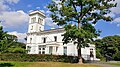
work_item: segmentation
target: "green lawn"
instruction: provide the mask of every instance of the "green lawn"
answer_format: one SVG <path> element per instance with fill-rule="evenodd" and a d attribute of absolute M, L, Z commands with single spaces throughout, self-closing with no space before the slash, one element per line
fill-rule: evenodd
<path fill-rule="evenodd" d="M 1 61 L 0 63 L 0 67 L 27 67 L 27 65 L 34 64 L 33 62 L 7 62 L 3 61 L 5 62 Z"/>
<path fill-rule="evenodd" d="M 109 61 L 108 65 L 109 64 L 117 66 L 120 66 L 120 61 L 116 62 L 118 63 L 110 63 Z"/>
<path fill-rule="evenodd" d="M 98 67 L 98 66 L 90 64 L 73 64 L 69 63 L 55 62 L 2 62 L 1 60 L 0 65 L 0 67 Z"/>

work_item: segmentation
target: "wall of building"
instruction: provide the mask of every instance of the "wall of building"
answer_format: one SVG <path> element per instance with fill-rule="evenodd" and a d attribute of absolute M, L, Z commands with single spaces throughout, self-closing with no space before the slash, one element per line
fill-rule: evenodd
<path fill-rule="evenodd" d="M 66 56 L 67 55 L 73 56 L 77 56 L 78 52 L 77 54 L 77 45 L 72 44 L 74 43 L 63 44 L 63 40 L 62 42 L 63 36 L 60 36 L 66 32 L 60 31 L 62 32 L 57 32 L 57 31 L 52 33 L 48 33 L 50 32 L 44 34 L 40 34 L 40 32 L 44 32 L 44 26 L 45 22 L 44 17 L 43 17 L 39 14 L 35 14 L 33 15 L 30 16 L 29 24 L 28 33 L 29 33 L 27 37 L 27 42 L 26 49 L 27 49 L 31 50 L 27 53 L 30 54 L 39 54 L 45 51 L 45 54 L 50 54 L 50 47 L 52 47 L 53 51 L 52 49 L 52 54 L 57 55 L 63 55 L 67 52 Z M 95 45 L 91 45 L 88 47 L 82 48 L 81 50 L 82 56 L 85 58 L 83 59 L 90 60 L 90 52 L 91 48 L 93 50 L 94 58 L 96 58 Z M 42 18 L 43 20 L 42 24 L 38 23 L 36 22 L 38 22 L 38 18 Z M 32 22 L 31 19 L 31 18 L 35 17 L 36 17 L 36 21 L 34 23 L 30 23 Z M 43 42 L 43 38 L 46 38 L 46 42 L 44 44 Z M 57 41 L 55 41 L 54 36 L 57 36 Z"/>

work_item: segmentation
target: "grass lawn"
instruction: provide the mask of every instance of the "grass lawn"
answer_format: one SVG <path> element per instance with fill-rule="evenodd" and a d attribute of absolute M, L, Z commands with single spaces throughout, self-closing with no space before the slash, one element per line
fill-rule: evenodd
<path fill-rule="evenodd" d="M 118 63 L 110 63 L 109 61 L 108 65 L 109 64 L 117 66 L 120 66 L 120 61 L 116 62 Z"/>
<path fill-rule="evenodd" d="M 98 67 L 98 66 L 90 64 L 73 64 L 69 63 L 55 62 L 4 62 L 6 61 L 2 62 L 1 60 L 0 65 L 0 67 Z"/>

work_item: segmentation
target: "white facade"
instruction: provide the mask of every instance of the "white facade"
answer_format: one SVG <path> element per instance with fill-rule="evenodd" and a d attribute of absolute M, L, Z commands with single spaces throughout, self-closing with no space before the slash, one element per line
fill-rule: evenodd
<path fill-rule="evenodd" d="M 77 56 L 77 50 L 76 45 L 72 44 L 74 43 L 64 44 L 64 46 L 62 40 L 63 36 L 60 36 L 64 33 L 65 33 L 64 29 L 62 28 L 48 30 L 44 30 L 45 19 L 45 15 L 41 12 L 39 11 L 35 11 L 33 12 L 32 12 L 28 15 L 30 16 L 29 25 L 27 36 L 27 42 L 26 49 L 28 50 L 28 54 L 47 54 L 60 55 L 64 55 Z M 86 47 L 81 49 L 81 52 L 84 59 L 89 60 L 90 60 L 90 52 L 91 50 L 94 56 L 94 60 L 96 60 L 96 58 L 95 45 L 90 45 L 90 47 Z"/>

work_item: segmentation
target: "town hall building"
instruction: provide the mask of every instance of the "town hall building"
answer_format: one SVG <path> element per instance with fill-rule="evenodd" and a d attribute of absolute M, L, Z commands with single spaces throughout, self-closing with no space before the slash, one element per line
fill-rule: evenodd
<path fill-rule="evenodd" d="M 62 38 L 64 37 L 62 36 L 61 35 L 65 33 L 65 32 L 64 28 L 60 28 L 47 30 L 44 30 L 45 22 L 45 18 L 46 18 L 45 14 L 40 11 L 32 11 L 34 12 L 30 12 L 29 15 L 30 19 L 29 17 L 29 24 L 27 36 L 27 42 L 26 49 L 28 50 L 28 54 L 45 54 L 60 55 L 76 56 L 77 56 L 78 52 L 77 54 L 77 45 L 73 44 L 74 43 L 63 44 Z M 94 58 L 92 59 L 97 60 L 96 55 L 95 45 L 90 44 L 89 47 L 81 48 L 82 57 L 86 60 L 90 60 L 90 55 L 92 51 L 93 57 Z"/>

